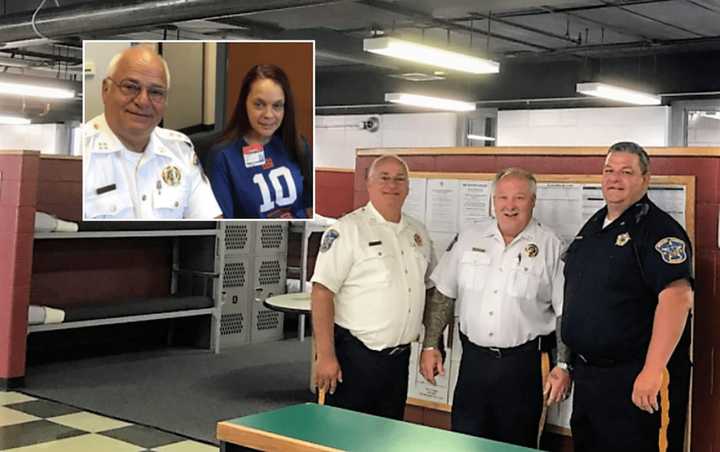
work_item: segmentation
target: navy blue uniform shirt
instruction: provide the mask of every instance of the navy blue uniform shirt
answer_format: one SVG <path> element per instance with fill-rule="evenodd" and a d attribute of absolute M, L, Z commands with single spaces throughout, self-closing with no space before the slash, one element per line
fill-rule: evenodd
<path fill-rule="evenodd" d="M 607 214 L 607 207 L 602 208 L 590 218 L 570 245 L 565 256 L 565 290 L 562 332 L 563 341 L 574 351 L 589 359 L 607 359 L 621 361 L 644 359 L 651 338 L 654 315 L 660 292 L 675 280 L 686 279 L 692 284 L 692 253 L 690 241 L 684 229 L 669 215 L 660 209 L 645 196 L 604 229 L 603 224 Z"/>

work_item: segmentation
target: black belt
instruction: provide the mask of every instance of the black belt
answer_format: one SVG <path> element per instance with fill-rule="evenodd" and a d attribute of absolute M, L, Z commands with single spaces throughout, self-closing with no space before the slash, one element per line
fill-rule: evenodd
<path fill-rule="evenodd" d="M 347 329 L 336 324 L 334 326 L 334 331 L 335 341 L 338 342 L 344 340 L 348 340 L 354 342 L 375 353 L 378 353 L 387 356 L 400 356 L 406 352 L 409 352 L 411 348 L 411 344 L 409 343 L 386 348 L 381 350 L 374 350 L 369 348 L 360 340 L 356 337 Z"/>
<path fill-rule="evenodd" d="M 524 352 L 535 351 L 541 351 L 541 342 L 539 337 L 518 346 L 504 348 L 498 347 L 486 347 L 477 345 L 470 341 L 468 337 L 464 333 L 460 332 L 463 347 L 467 347 L 473 349 L 493 355 L 497 358 L 502 358 L 511 355 Z"/>

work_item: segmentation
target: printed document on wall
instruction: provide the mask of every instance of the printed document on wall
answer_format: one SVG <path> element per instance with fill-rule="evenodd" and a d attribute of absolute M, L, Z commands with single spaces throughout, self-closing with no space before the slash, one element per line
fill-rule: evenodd
<path fill-rule="evenodd" d="M 426 191 L 427 179 L 423 178 L 409 178 L 409 192 L 402 209 L 403 213 L 408 214 L 420 222 L 425 223 L 426 199 Z"/>
<path fill-rule="evenodd" d="M 460 222 L 459 226 L 461 231 L 470 225 L 484 223 L 490 218 L 490 192 L 491 182 L 487 181 L 467 180 L 459 180 L 459 200 Z"/>
<path fill-rule="evenodd" d="M 459 180 L 437 179 L 429 179 L 427 183 L 427 197 L 426 226 L 429 231 L 454 233 L 458 230 L 458 202 Z"/>

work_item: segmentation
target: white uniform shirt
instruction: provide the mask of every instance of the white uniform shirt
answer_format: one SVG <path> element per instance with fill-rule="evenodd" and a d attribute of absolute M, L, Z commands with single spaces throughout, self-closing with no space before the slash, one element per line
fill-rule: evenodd
<path fill-rule="evenodd" d="M 108 126 L 103 114 L 84 124 L 83 191 L 83 210 L 85 219 L 180 219 L 185 218 L 212 219 L 222 214 L 213 194 L 209 183 L 203 174 L 189 138 L 181 133 L 157 127 L 152 132 L 146 149 L 141 153 L 132 152 L 125 147 Z"/>
<path fill-rule="evenodd" d="M 318 256 L 312 281 L 323 285 L 334 293 L 335 323 L 347 329 L 370 349 L 378 350 L 408 343 L 418 339 L 420 331 L 427 288 L 431 287 L 429 276 L 436 261 L 428 233 L 422 224 L 406 215 L 396 224 L 385 220 L 369 202 L 367 205 L 343 217 L 325 232 L 320 252 Z"/>
<path fill-rule="evenodd" d="M 562 313 L 563 290 L 564 281 L 561 255 L 563 248 L 561 240 L 552 232 L 533 219 L 524 230 L 510 244 L 506 246 L 496 223 L 475 227 L 462 232 L 450 250 L 443 255 L 431 278 L 440 292 L 448 297 L 456 299 L 456 313 L 459 317 L 461 331 L 476 345 L 490 347 L 515 347 L 555 330 L 556 317 Z"/>

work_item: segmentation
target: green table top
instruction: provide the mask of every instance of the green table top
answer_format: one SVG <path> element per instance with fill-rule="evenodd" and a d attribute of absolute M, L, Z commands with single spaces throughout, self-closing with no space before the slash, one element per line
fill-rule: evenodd
<path fill-rule="evenodd" d="M 369 415 L 335 407 L 306 403 L 230 420 L 225 423 L 235 426 L 251 428 L 275 434 L 280 436 L 347 451 L 421 452 L 454 451 L 495 452 L 517 452 L 535 450 L 522 447 L 429 427 Z"/>

